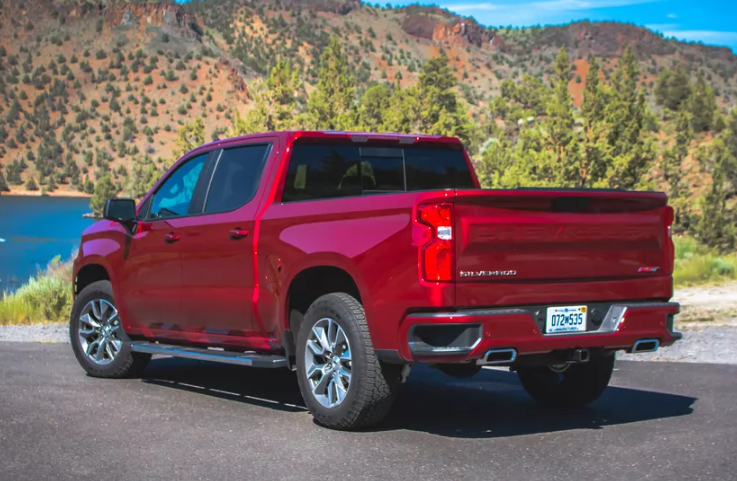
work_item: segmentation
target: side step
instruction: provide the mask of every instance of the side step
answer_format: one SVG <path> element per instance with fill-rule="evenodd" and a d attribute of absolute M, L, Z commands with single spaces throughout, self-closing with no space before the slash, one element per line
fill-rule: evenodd
<path fill-rule="evenodd" d="M 134 352 L 138 352 L 159 355 L 165 355 L 183 358 L 216 362 L 245 366 L 261 368 L 284 368 L 288 367 L 287 359 L 283 356 L 267 354 L 261 354 L 253 352 L 234 352 L 211 349 L 153 343 L 145 341 L 135 341 L 131 343 L 131 348 Z"/>

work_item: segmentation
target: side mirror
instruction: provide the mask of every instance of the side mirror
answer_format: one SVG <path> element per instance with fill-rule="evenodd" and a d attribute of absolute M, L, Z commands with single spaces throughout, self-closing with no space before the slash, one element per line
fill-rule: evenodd
<path fill-rule="evenodd" d="M 118 222 L 127 227 L 130 227 L 136 220 L 135 203 L 133 199 L 108 199 L 105 203 L 103 213 L 103 218 L 112 221 Z"/>

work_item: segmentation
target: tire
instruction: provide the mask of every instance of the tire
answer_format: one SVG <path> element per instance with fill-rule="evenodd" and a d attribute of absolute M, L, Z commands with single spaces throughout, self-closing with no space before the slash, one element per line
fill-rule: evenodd
<path fill-rule="evenodd" d="M 75 356 L 81 366 L 90 376 L 102 378 L 115 378 L 136 377 L 143 371 L 152 355 L 132 352 L 130 348 L 130 339 L 125 333 L 115 307 L 111 283 L 107 281 L 97 281 L 84 288 L 77 297 L 73 306 L 70 322 L 70 339 Z M 105 339 L 106 343 L 98 343 L 95 347 L 95 340 Z M 102 331 L 107 326 L 108 330 L 103 337 Z M 95 328 L 92 323 L 97 324 L 100 328 Z M 108 344 L 109 348 L 99 348 Z M 83 316 L 88 322 L 82 321 Z"/>
<path fill-rule="evenodd" d="M 615 355 L 612 354 L 600 357 L 592 357 L 588 363 L 570 365 L 562 372 L 557 372 L 548 366 L 519 367 L 517 371 L 521 383 L 528 394 L 538 403 L 542 405 L 560 407 L 579 406 L 591 403 L 600 397 L 608 385 L 614 368 Z"/>
<path fill-rule="evenodd" d="M 382 421 L 390 410 L 400 379 L 401 366 L 380 363 L 376 357 L 370 336 L 363 307 L 354 297 L 344 293 L 331 293 L 318 298 L 308 309 L 298 331 L 296 361 L 299 386 L 306 405 L 317 423 L 325 427 L 340 430 L 354 430 L 369 427 Z M 322 349 L 322 344 L 317 341 L 319 332 L 325 333 L 327 339 L 335 339 L 334 348 L 323 350 L 324 356 L 314 353 Z M 332 366 L 336 370 L 329 376 L 323 374 L 328 371 L 322 369 L 314 370 L 322 362 L 323 369 Z M 324 378 L 329 380 L 324 391 L 319 383 Z M 339 386 L 345 390 L 341 401 Z M 350 371 L 348 379 L 344 375 L 344 371 Z M 338 327 L 344 333 L 341 339 Z M 346 359 L 346 346 L 350 360 Z M 327 405 L 337 400 L 337 405 Z M 312 376 L 307 375 L 312 368 Z M 347 343 L 340 341 L 344 338 Z"/>

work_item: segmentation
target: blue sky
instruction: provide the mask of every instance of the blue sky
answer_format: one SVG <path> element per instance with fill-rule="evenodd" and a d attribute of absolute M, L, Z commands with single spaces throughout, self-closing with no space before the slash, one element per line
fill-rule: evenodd
<path fill-rule="evenodd" d="M 628 22 L 647 27 L 678 39 L 690 41 L 700 41 L 706 44 L 727 46 L 737 53 L 737 0 L 533 0 L 435 0 L 442 7 L 465 16 L 473 16 L 479 23 L 489 26 L 511 25 L 520 26 L 559 24 L 582 19 Z M 392 3 L 396 6 L 414 2 Z"/>

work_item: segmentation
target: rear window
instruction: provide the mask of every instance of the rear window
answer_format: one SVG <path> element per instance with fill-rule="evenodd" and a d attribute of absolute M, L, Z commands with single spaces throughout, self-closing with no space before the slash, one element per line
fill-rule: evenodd
<path fill-rule="evenodd" d="M 286 202 L 383 193 L 456 188 L 474 188 L 472 178 L 461 150 L 423 148 L 363 147 L 348 145 L 298 145 L 294 146 L 290 161 L 282 201 Z"/>

